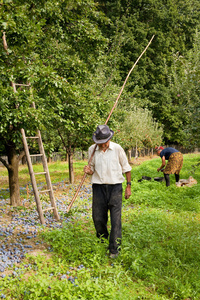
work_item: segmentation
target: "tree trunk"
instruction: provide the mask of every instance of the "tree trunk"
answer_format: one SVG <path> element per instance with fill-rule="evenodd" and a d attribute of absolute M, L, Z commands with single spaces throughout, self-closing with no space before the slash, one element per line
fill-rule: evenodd
<path fill-rule="evenodd" d="M 52 161 L 52 157 L 51 159 L 50 155 L 48 155 L 47 160 L 48 163 L 51 163 Z"/>
<path fill-rule="evenodd" d="M 25 165 L 26 163 L 26 156 L 25 154 L 22 158 L 22 165 Z"/>
<path fill-rule="evenodd" d="M 82 153 L 82 160 L 85 160 L 85 154 L 83 150 Z"/>
<path fill-rule="evenodd" d="M 18 206 L 22 205 L 20 198 L 19 180 L 18 175 L 19 161 L 17 153 L 14 145 L 7 145 L 6 150 L 7 150 L 8 164 L 8 171 L 9 181 L 10 199 L 10 205 L 13 206 Z"/>
<path fill-rule="evenodd" d="M 68 152 L 68 158 L 69 174 L 69 181 L 72 185 L 74 182 L 74 177 L 73 162 L 73 153 L 71 152 L 71 148 Z"/>
<path fill-rule="evenodd" d="M 136 141 L 135 155 L 135 160 L 137 160 L 138 156 L 138 152 L 137 143 Z"/>
<path fill-rule="evenodd" d="M 131 161 L 131 149 L 129 149 L 128 152 L 128 160 L 130 164 Z"/>

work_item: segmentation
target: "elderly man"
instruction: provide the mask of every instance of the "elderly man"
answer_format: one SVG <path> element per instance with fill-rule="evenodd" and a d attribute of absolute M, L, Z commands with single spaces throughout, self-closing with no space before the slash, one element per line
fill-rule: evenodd
<path fill-rule="evenodd" d="M 110 141 L 114 134 L 114 132 L 106 125 L 99 125 L 93 135 L 93 140 L 97 145 L 92 145 L 89 149 L 89 159 L 93 155 L 90 165 L 85 166 L 84 172 L 93 176 L 91 177 L 93 194 L 92 213 L 93 221 L 95 226 L 97 237 L 108 239 L 109 235 L 109 249 L 111 258 L 117 257 L 119 253 L 121 241 L 121 219 L 122 197 L 122 183 L 125 179 L 122 173 L 125 173 L 127 182 L 125 193 L 125 198 L 128 199 L 131 194 L 131 167 L 129 164 L 125 153 L 121 146 L 115 143 Z M 111 228 L 110 237 L 107 228 L 108 215 L 108 210 L 110 210 Z"/>
<path fill-rule="evenodd" d="M 170 187 L 170 181 L 169 174 L 175 174 L 175 178 L 177 183 L 179 180 L 179 174 L 182 168 L 183 164 L 183 157 L 182 153 L 175 149 L 171 147 L 168 147 L 164 149 L 162 146 L 158 146 L 160 147 L 156 147 L 157 155 L 161 157 L 162 161 L 162 163 L 161 167 L 157 169 L 158 173 L 160 170 L 163 170 L 163 171 L 165 179 L 167 188 L 169 185 Z M 168 160 L 167 164 L 166 166 L 166 160 Z M 163 169 L 165 167 L 164 171 Z"/>

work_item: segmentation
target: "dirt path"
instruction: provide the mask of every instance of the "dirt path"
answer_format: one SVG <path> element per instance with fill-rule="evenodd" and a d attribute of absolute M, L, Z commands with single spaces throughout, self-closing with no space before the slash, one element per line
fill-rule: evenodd
<path fill-rule="evenodd" d="M 71 217 L 66 216 L 66 210 L 76 190 L 78 185 L 70 185 L 67 183 L 62 182 L 53 185 L 54 191 L 54 195 L 56 200 L 58 211 L 60 215 L 60 221 L 55 221 L 52 214 L 50 212 L 46 212 L 45 217 L 46 225 L 41 225 L 39 220 L 35 202 L 31 190 L 27 199 L 23 199 L 23 207 L 11 207 L 9 204 L 9 200 L 0 199 L 0 239 L 1 243 L 0 250 L 0 275 L 4 276 L 13 272 L 8 268 L 14 268 L 24 261 L 27 253 L 35 256 L 39 254 L 47 256 L 51 252 L 51 248 L 45 243 L 44 243 L 40 234 L 45 230 L 49 230 L 49 228 L 61 228 L 65 221 L 69 222 Z M 91 185 L 87 181 L 82 187 L 77 201 L 79 201 L 81 205 L 90 207 L 91 203 Z M 50 206 L 50 203 L 46 201 L 44 196 L 43 203 L 44 207 Z"/>

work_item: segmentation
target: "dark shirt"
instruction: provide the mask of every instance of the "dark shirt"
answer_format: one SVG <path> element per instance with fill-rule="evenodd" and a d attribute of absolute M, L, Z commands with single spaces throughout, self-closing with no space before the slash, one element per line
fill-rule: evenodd
<path fill-rule="evenodd" d="M 179 151 L 171 147 L 166 147 L 168 148 L 163 149 L 160 154 L 161 159 L 164 155 L 165 157 L 165 159 L 168 160 L 171 154 L 175 152 L 179 152 Z"/>

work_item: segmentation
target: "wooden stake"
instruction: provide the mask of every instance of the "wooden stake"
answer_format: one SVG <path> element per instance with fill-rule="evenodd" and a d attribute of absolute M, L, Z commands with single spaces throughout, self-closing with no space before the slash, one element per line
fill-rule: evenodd
<path fill-rule="evenodd" d="M 153 35 L 146 47 L 140 55 L 136 61 L 133 66 L 130 70 L 126 78 L 118 96 L 112 109 L 111 110 L 105 123 L 105 125 L 107 124 L 114 110 L 117 105 L 119 99 L 122 93 L 128 79 L 131 73 L 135 67 L 142 56 L 146 51 L 150 45 L 155 35 Z M 70 203 L 68 207 L 67 208 L 67 213 L 68 213 L 73 204 L 76 199 L 77 196 L 84 181 L 87 175 L 85 172 L 84 175 L 73 198 Z M 89 167 L 93 157 L 96 150 L 97 144 L 95 146 L 92 154 L 88 163 Z"/>

